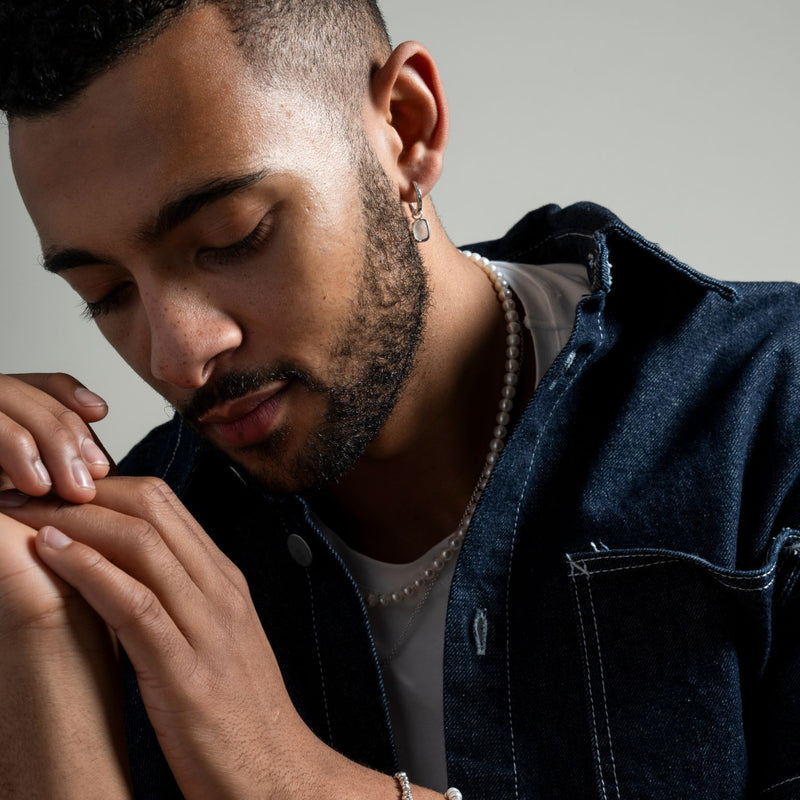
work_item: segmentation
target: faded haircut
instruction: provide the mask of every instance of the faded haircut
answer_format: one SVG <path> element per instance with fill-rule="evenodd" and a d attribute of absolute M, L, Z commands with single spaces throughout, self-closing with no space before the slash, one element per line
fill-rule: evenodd
<path fill-rule="evenodd" d="M 159 36 L 178 16 L 207 4 L 219 7 L 258 77 L 267 85 L 300 87 L 320 98 L 331 111 L 340 109 L 346 119 L 353 119 L 363 100 L 372 72 L 390 52 L 389 37 L 376 0 L 4 0 L 0 6 L 0 109 L 9 117 L 34 117 L 53 113 L 70 104 L 100 74 Z"/>

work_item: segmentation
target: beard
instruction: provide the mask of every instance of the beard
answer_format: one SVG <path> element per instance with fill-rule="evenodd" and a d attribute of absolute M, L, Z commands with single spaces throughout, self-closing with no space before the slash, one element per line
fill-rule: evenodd
<path fill-rule="evenodd" d="M 263 442 L 244 448 L 232 457 L 257 481 L 274 492 L 295 492 L 319 489 L 338 481 L 363 454 L 393 410 L 413 368 L 418 348 L 422 339 L 430 292 L 422 261 L 393 186 L 363 135 L 354 154 L 359 178 L 363 237 L 361 273 L 349 320 L 330 346 L 328 375 L 336 375 L 338 380 L 327 382 L 290 362 L 248 372 L 231 372 L 196 391 L 189 403 L 178 411 L 191 425 L 216 405 L 241 398 L 275 381 L 294 380 L 325 399 L 324 417 L 294 454 L 288 454 L 289 431 L 280 427 Z"/>

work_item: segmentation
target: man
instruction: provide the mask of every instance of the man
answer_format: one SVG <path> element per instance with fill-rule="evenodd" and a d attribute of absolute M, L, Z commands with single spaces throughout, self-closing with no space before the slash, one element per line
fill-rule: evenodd
<path fill-rule="evenodd" d="M 127 781 L 110 649 L 97 614 L 122 644 L 129 776 L 136 797 L 435 797 L 453 784 L 468 797 L 791 797 L 798 790 L 800 509 L 798 502 L 797 288 L 720 284 L 678 263 L 594 205 L 541 209 L 501 240 L 475 248 L 499 266 L 450 245 L 427 197 L 440 174 L 447 133 L 447 110 L 434 62 L 415 42 L 391 50 L 373 3 L 333 1 L 313 3 L 155 3 L 6 9 L 2 88 L 17 183 L 41 237 L 45 266 L 75 287 L 103 333 L 131 366 L 177 408 L 180 416 L 145 439 L 121 465 L 123 473 L 161 478 L 115 478 L 86 426 L 106 413 L 101 399 L 67 376 L 5 377 L 0 385 L 0 460 L 10 489 L 3 494 L 2 611 L 4 697 L 24 720 L 21 737 L 4 728 L 7 795 L 125 796 Z"/>

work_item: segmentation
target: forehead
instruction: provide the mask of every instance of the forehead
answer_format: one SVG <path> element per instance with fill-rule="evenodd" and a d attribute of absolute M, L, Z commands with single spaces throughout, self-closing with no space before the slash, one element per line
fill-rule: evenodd
<path fill-rule="evenodd" d="M 212 6 L 205 6 L 181 17 L 155 40 L 99 77 L 67 109 L 30 120 L 14 120 L 9 131 L 12 161 L 19 188 L 43 240 L 62 238 L 62 224 L 91 226 L 99 217 L 112 226 L 111 214 L 124 215 L 134 208 L 157 207 L 161 198 L 169 196 L 206 175 L 242 174 L 262 166 L 307 170 L 324 159 L 331 140 L 323 134 L 325 114 L 313 98 L 266 87 L 256 80 L 222 14 Z M 75 208 L 83 209 L 80 221 L 76 221 Z"/>

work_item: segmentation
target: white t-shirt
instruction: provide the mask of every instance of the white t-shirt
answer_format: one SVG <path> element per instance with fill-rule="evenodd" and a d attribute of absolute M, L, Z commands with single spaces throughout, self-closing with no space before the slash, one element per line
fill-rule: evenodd
<path fill-rule="evenodd" d="M 448 786 L 444 734 L 442 678 L 444 634 L 448 597 L 456 560 L 451 558 L 432 585 L 399 604 L 368 609 L 378 655 L 381 662 L 400 767 L 407 772 L 411 781 L 443 793 Z M 525 311 L 524 326 L 530 330 L 534 348 L 537 385 L 570 337 L 574 324 L 577 303 L 591 291 L 586 268 L 578 264 L 523 265 L 504 262 L 494 262 L 507 279 Z M 351 570 L 363 592 L 388 593 L 412 582 L 446 545 L 448 537 L 414 562 L 405 565 L 380 562 L 353 550 L 318 519 L 320 528 Z M 492 433 L 487 430 L 487 448 Z"/>

